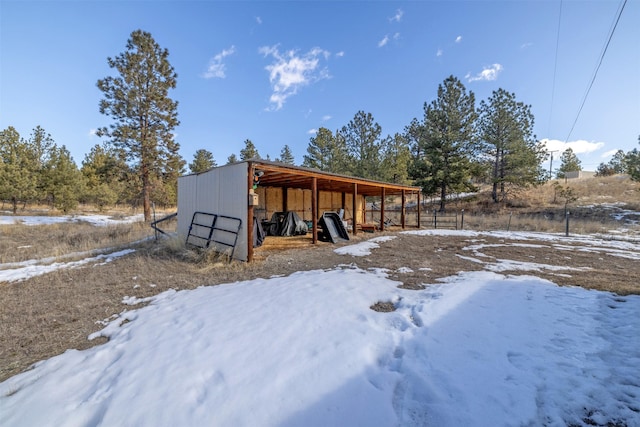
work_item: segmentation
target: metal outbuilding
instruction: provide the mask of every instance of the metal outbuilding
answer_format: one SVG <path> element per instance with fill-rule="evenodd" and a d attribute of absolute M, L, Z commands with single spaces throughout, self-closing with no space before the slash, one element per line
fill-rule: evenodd
<path fill-rule="evenodd" d="M 308 221 L 312 230 L 312 243 L 317 243 L 318 229 L 318 220 L 322 212 L 342 210 L 345 214 L 344 219 L 351 223 L 351 231 L 354 235 L 365 223 L 365 197 L 381 197 L 379 229 L 384 230 L 384 202 L 386 196 L 399 196 L 401 200 L 401 227 L 405 228 L 405 200 L 408 195 L 417 195 L 419 206 L 420 188 L 416 187 L 382 182 L 324 172 L 318 170 L 261 160 L 249 160 L 214 168 L 202 173 L 178 177 L 178 216 L 177 233 L 188 240 L 190 235 L 200 240 L 219 233 L 222 244 L 233 245 L 232 257 L 237 260 L 253 261 L 254 221 L 269 219 L 274 212 L 294 211 L 304 220 Z M 211 222 L 223 225 L 210 227 Z"/>

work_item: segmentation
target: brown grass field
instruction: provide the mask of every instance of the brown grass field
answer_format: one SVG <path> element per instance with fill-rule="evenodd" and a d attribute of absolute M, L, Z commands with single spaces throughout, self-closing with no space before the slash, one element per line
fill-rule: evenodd
<path fill-rule="evenodd" d="M 573 268 L 570 272 L 545 269 L 535 272 L 506 271 L 502 274 L 534 274 L 562 286 L 578 286 L 624 294 L 640 294 L 640 266 L 637 259 L 617 256 L 602 248 L 584 251 L 581 244 L 571 239 L 561 245 L 544 242 L 509 240 L 484 234 L 478 237 L 422 236 L 399 234 L 397 228 L 384 232 L 398 237 L 382 244 L 367 257 L 342 256 L 335 253 L 336 245 L 321 242 L 312 247 L 309 236 L 285 238 L 270 237 L 255 253 L 256 261 L 252 263 L 227 262 L 214 253 L 189 250 L 176 238 L 155 241 L 148 225 L 138 223 L 125 225 L 98 227 L 81 222 L 38 226 L 0 225 L 0 264 L 17 263 L 35 259 L 49 259 L 48 263 L 73 261 L 97 254 L 106 249 L 134 248 L 136 252 L 108 263 L 97 262 L 74 268 L 66 268 L 18 282 L 0 282 L 0 381 L 27 369 L 34 363 L 61 353 L 70 348 L 83 349 L 104 342 L 99 340 L 88 341 L 87 336 L 103 327 L 106 321 L 133 307 L 123 304 L 124 297 L 149 297 L 169 289 L 179 290 L 288 274 L 303 270 L 328 269 L 345 264 L 354 264 L 361 268 L 385 267 L 391 270 L 390 277 L 406 288 L 418 289 L 459 272 L 483 269 L 483 265 L 470 261 L 472 240 L 491 246 L 481 250 L 488 260 L 510 260 Z M 640 227 L 632 221 L 640 220 L 637 214 L 628 213 L 621 221 L 613 218 L 610 210 L 590 205 L 606 203 L 624 203 L 626 210 L 640 212 L 639 184 L 614 177 L 570 182 L 579 198 L 571 206 L 571 234 L 603 233 L 607 239 L 624 238 L 640 241 Z M 564 232 L 564 205 L 562 201 L 553 202 L 553 190 L 550 184 L 521 194 L 508 206 L 492 206 L 484 194 L 469 201 L 451 203 L 451 209 L 465 209 L 465 229 L 480 230 L 543 231 Z M 347 245 L 369 239 L 373 234 L 360 232 Z M 395 276 L 393 270 L 406 266 L 414 272 Z"/>

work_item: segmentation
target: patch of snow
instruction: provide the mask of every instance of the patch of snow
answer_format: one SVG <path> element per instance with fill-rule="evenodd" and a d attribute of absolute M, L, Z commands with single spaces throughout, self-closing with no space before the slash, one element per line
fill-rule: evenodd
<path fill-rule="evenodd" d="M 363 256 L 370 255 L 372 249 L 379 248 L 378 243 L 383 242 L 390 241 L 398 236 L 379 236 L 366 241 L 351 245 L 341 247 L 334 250 L 335 253 L 342 255 Z"/>
<path fill-rule="evenodd" d="M 53 258 L 37 260 L 30 260 L 25 262 L 0 264 L 0 282 L 10 282 L 21 281 L 33 277 L 42 275 L 56 270 L 70 268 L 75 268 L 93 263 L 98 263 L 94 265 L 101 265 L 111 262 L 118 258 L 136 251 L 133 249 L 126 249 L 106 254 L 102 254 L 95 256 L 82 259 L 77 261 L 65 262 L 55 262 L 44 265 L 43 262 L 51 262 Z"/>
<path fill-rule="evenodd" d="M 22 224 L 28 226 L 47 225 L 61 223 L 75 222 L 84 221 L 96 226 L 103 226 L 117 224 L 138 222 L 144 220 L 144 216 L 140 214 L 130 216 L 121 218 L 116 218 L 106 215 L 77 215 L 73 216 L 69 215 L 61 216 L 11 216 L 7 215 L 0 216 L 0 225 Z"/>

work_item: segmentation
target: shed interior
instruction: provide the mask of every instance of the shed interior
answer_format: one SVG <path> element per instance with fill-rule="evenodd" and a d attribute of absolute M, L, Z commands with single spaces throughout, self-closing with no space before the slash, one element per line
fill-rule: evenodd
<path fill-rule="evenodd" d="M 258 204 L 251 209 L 250 216 L 254 216 L 260 221 L 269 221 L 276 212 L 294 211 L 304 220 L 312 223 L 313 229 L 309 236 L 315 244 L 317 240 L 317 220 L 325 212 L 337 212 L 342 210 L 344 219 L 350 232 L 355 233 L 362 230 L 368 231 L 377 229 L 384 230 L 385 224 L 385 201 L 395 196 L 400 212 L 395 225 L 405 228 L 405 208 L 407 198 L 412 197 L 416 199 L 415 205 L 419 205 L 420 189 L 416 187 L 370 180 L 350 176 L 327 173 L 316 170 L 267 161 L 256 160 L 249 162 L 249 170 L 250 192 L 254 191 L 258 196 Z M 377 218 L 367 214 L 367 198 L 376 198 L 378 213 Z"/>

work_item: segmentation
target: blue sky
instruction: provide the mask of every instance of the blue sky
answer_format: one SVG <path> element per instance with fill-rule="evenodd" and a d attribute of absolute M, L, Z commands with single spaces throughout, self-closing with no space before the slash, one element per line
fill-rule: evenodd
<path fill-rule="evenodd" d="M 582 161 L 584 170 L 593 170 L 619 148 L 625 151 L 640 147 L 640 1 L 630 0 L 626 5 L 580 116 L 579 110 L 622 2 L 616 1 L 355 1 L 160 1 L 0 1 L 0 129 L 13 126 L 26 138 L 38 124 L 51 134 L 57 145 L 66 145 L 79 165 L 93 145 L 102 142 L 92 131 L 111 122 L 97 111 L 101 93 L 96 86 L 97 80 L 115 74 L 106 61 L 122 52 L 132 31 L 140 29 L 150 32 L 161 47 L 169 49 L 169 60 L 178 74 L 177 88 L 169 95 L 179 102 L 178 115 L 181 123 L 176 131 L 183 158 L 190 163 L 197 148 L 210 150 L 218 164 L 224 164 L 231 153 L 239 154 L 245 139 L 252 139 L 262 156 L 278 157 L 282 147 L 287 143 L 300 164 L 311 137 L 320 126 L 334 131 L 347 124 L 359 110 L 371 113 L 382 128 L 383 136 L 402 132 L 412 119 L 423 117 L 423 103 L 433 101 L 439 84 L 451 74 L 459 78 L 476 96 L 477 104 L 499 88 L 515 93 L 518 100 L 531 105 L 536 119 L 535 134 L 554 151 L 571 146 Z"/>

